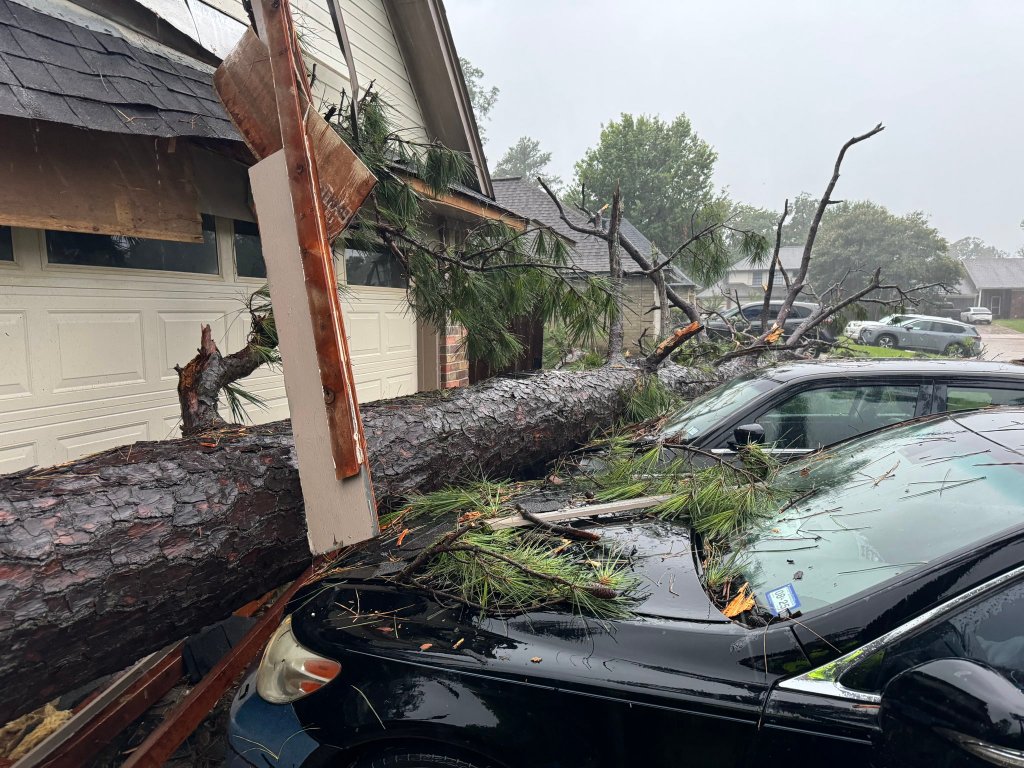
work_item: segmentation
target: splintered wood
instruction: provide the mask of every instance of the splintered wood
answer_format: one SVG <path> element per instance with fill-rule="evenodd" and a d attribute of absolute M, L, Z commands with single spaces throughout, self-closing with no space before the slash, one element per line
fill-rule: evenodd
<path fill-rule="evenodd" d="M 308 84 L 287 0 L 264 0 L 254 5 L 259 37 L 250 29 L 214 75 L 216 89 L 230 116 L 260 161 L 250 172 L 284 368 L 311 551 L 318 555 L 377 534 L 376 509 L 330 244 L 345 228 L 376 183 L 372 174 L 311 105 Z"/>

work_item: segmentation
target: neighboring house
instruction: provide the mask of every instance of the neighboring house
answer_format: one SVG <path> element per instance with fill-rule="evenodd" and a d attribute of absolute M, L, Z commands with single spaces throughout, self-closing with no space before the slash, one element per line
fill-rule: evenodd
<path fill-rule="evenodd" d="M 959 295 L 949 297 L 957 309 L 966 309 L 971 306 L 984 306 L 991 310 L 994 318 L 1024 318 L 1024 258 L 980 258 L 962 260 L 966 275 L 959 285 L 958 290 Z"/>
<path fill-rule="evenodd" d="M 265 281 L 265 270 L 248 187 L 247 166 L 254 161 L 212 91 L 212 70 L 246 28 L 247 16 L 239 0 L 0 0 L 0 337 L 0 473 L 71 460 L 102 449 L 179 435 L 175 369 L 196 354 L 201 324 L 210 323 L 222 352 L 231 352 L 245 344 L 247 324 L 242 301 Z M 382 91 L 407 134 L 467 152 L 478 168 L 472 184 L 431 203 L 439 227 L 499 215 L 461 71 L 440 0 L 341 0 L 360 83 Z M 433 329 L 418 324 L 407 302 L 405 277 L 389 255 L 348 252 L 338 265 L 348 284 L 343 300 L 359 399 L 365 401 L 465 383 L 468 371 L 457 328 Z M 332 104 L 349 85 L 325 0 L 294 0 L 292 4 L 311 65 L 316 63 L 315 95 Z M 267 410 L 249 410 L 256 422 L 287 417 L 287 401 L 280 372 L 260 369 L 244 386 L 267 402 Z"/>
<path fill-rule="evenodd" d="M 575 232 L 560 217 L 557 207 L 540 187 L 520 177 L 493 179 L 495 198 L 500 205 L 521 216 L 553 230 L 569 243 L 572 264 L 577 268 L 588 273 L 608 276 L 610 268 L 607 241 Z M 651 341 L 657 338 L 660 325 L 660 313 L 655 286 L 637 264 L 625 251 L 620 251 L 625 276 L 624 293 L 624 320 L 626 345 L 634 345 L 647 330 L 646 340 Z M 658 255 L 649 240 L 624 218 L 621 223 L 621 233 L 643 256 L 654 264 L 658 259 Z M 675 266 L 666 268 L 667 283 L 684 298 L 693 302 L 695 284 Z M 580 226 L 591 226 L 581 213 L 566 208 L 567 215 Z"/>
<path fill-rule="evenodd" d="M 763 299 L 767 284 L 770 258 L 765 258 L 763 265 L 755 265 L 748 259 L 743 259 L 732 266 L 725 277 L 717 283 L 701 291 L 699 297 L 703 304 L 722 303 L 733 303 L 737 300 L 742 303 L 754 300 Z M 782 246 L 779 251 L 779 260 L 784 270 L 791 276 L 798 271 L 802 260 L 803 246 Z M 777 269 L 772 292 L 776 298 L 785 293 L 785 280 Z"/>

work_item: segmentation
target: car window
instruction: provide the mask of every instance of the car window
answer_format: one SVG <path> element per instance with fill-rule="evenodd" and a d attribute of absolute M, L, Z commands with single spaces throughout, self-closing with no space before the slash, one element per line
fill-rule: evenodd
<path fill-rule="evenodd" d="M 929 321 L 925 321 L 917 320 L 905 324 L 905 327 L 910 330 L 926 331 L 931 329 L 931 324 Z"/>
<path fill-rule="evenodd" d="M 743 561 L 742 573 L 762 607 L 767 605 L 765 593 L 791 583 L 806 613 L 871 590 L 883 581 L 942 559 L 950 553 L 1024 524 L 1021 513 L 1020 490 L 1024 485 L 1024 467 L 1019 459 L 1024 445 L 1024 423 L 1017 425 L 1004 412 L 980 411 L 964 415 L 912 423 L 866 436 L 791 464 L 776 478 L 776 487 L 792 492 L 798 501 L 782 507 L 733 543 L 735 557 Z"/>
<path fill-rule="evenodd" d="M 946 411 L 970 410 L 994 406 L 1019 405 L 1024 405 L 1024 386 L 1020 389 L 1006 389 L 986 387 L 948 386 Z"/>
<path fill-rule="evenodd" d="M 971 659 L 996 669 L 1024 689 L 1024 583 L 1019 582 L 973 602 L 913 635 L 900 639 L 866 658 L 842 676 L 839 683 L 854 690 L 880 692 L 894 676 L 905 670 L 931 660 L 954 657 Z"/>
<path fill-rule="evenodd" d="M 747 307 L 742 310 L 743 317 L 748 320 L 756 320 L 760 319 L 762 308 L 761 306 L 754 306 L 752 307 Z"/>
<path fill-rule="evenodd" d="M 832 444 L 856 435 L 912 418 L 916 411 L 919 386 L 914 385 L 852 385 L 813 389 L 798 393 L 783 403 L 765 411 L 755 419 L 765 429 L 765 442 L 784 449 L 813 449 Z"/>
<path fill-rule="evenodd" d="M 933 324 L 935 330 L 946 333 L 959 334 L 963 334 L 967 332 L 963 326 L 951 323 L 939 323 L 937 322 Z"/>
<path fill-rule="evenodd" d="M 791 310 L 790 317 L 796 317 L 794 318 L 804 319 L 810 316 L 811 310 L 805 307 L 794 305 Z"/>
<path fill-rule="evenodd" d="M 669 415 L 660 435 L 662 438 L 691 439 L 703 432 L 716 426 L 720 421 L 743 408 L 752 402 L 759 396 L 780 386 L 779 382 L 758 374 L 746 374 L 693 400 L 682 408 Z"/>

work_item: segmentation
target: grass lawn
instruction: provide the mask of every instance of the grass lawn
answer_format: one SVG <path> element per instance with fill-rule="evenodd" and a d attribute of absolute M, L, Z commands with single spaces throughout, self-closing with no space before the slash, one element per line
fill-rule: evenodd
<path fill-rule="evenodd" d="M 998 319 L 993 322 L 999 325 L 1006 327 L 1019 332 L 1024 332 L 1024 319 Z"/>
<path fill-rule="evenodd" d="M 877 358 L 907 358 L 909 359 L 923 357 L 939 357 L 939 356 L 926 353 L 920 353 L 912 351 L 896 349 L 887 349 L 875 346 L 858 344 L 846 339 L 842 346 L 854 354 L 851 356 L 863 356 Z"/>

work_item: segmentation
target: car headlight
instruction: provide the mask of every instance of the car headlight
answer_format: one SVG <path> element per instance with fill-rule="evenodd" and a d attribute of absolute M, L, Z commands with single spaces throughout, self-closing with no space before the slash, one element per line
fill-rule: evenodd
<path fill-rule="evenodd" d="M 333 680 L 341 670 L 340 662 L 316 654 L 299 644 L 292 631 L 291 616 L 284 619 L 270 640 L 262 658 L 257 674 L 256 685 L 258 694 L 267 701 L 273 703 L 288 703 L 314 692 Z"/>

